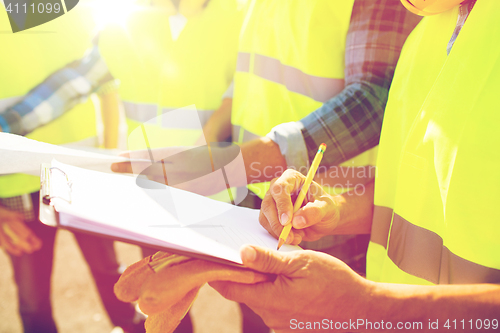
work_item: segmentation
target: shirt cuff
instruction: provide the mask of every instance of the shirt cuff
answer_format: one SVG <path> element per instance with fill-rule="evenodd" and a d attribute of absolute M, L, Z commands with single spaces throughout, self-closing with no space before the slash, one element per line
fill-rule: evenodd
<path fill-rule="evenodd" d="M 299 122 L 288 122 L 275 126 L 266 136 L 279 145 L 281 153 L 285 158 L 288 168 L 292 168 L 306 174 L 309 163 L 307 149 L 302 133 L 303 124 Z"/>

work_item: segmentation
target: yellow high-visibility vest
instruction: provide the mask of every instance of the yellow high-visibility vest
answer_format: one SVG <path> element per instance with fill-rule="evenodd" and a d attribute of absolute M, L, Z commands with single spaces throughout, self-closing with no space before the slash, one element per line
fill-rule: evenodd
<path fill-rule="evenodd" d="M 233 141 L 240 143 L 264 136 L 276 125 L 292 121 L 298 121 L 317 109 L 324 103 L 342 91 L 344 87 L 344 67 L 345 45 L 354 1 L 309 0 L 287 1 L 254 0 L 250 4 L 241 32 L 231 121 L 233 128 Z M 375 165 L 376 150 L 371 150 L 342 165 L 352 166 Z M 269 183 L 248 185 L 262 199 L 269 187 Z"/>
<path fill-rule="evenodd" d="M 448 56 L 445 51 L 457 21 L 458 7 L 439 15 L 425 18 L 410 35 L 403 49 L 394 77 L 384 118 L 377 164 L 378 169 L 375 185 L 375 207 L 370 245 L 367 257 L 367 276 L 370 280 L 394 283 L 427 284 L 500 283 L 500 212 L 497 207 L 500 200 L 500 176 L 498 169 L 500 158 L 498 127 L 500 120 L 498 92 L 500 88 L 500 45 L 492 42 L 491 37 L 500 35 L 500 3 L 495 0 L 483 0 L 476 3 Z"/>
<path fill-rule="evenodd" d="M 236 0 L 210 0 L 199 14 L 188 18 L 184 28 L 176 40 L 172 37 L 169 18 L 172 13 L 165 9 L 148 6 L 130 16 L 125 27 L 111 26 L 102 31 L 99 40 L 99 48 L 113 76 L 120 80 L 119 93 L 124 105 L 129 134 L 128 149 L 146 149 L 146 144 L 142 130 L 133 131 L 143 123 L 151 147 L 176 146 L 192 146 L 202 133 L 200 129 L 221 103 L 222 97 L 232 80 L 236 64 L 238 36 L 244 14 Z M 197 109 L 199 119 L 182 119 L 178 116 L 173 124 L 165 115 L 170 111 L 185 107 L 189 110 Z M 191 113 L 187 113 L 185 118 L 193 118 Z"/>
<path fill-rule="evenodd" d="M 92 26 L 92 21 L 89 13 L 83 6 L 78 6 L 61 17 L 25 32 L 13 34 L 2 34 L 1 43 L 3 52 L 0 52 L 0 103 L 4 109 L 13 104 L 55 71 L 63 67 L 70 62 L 82 57 L 90 45 Z M 81 141 L 97 143 L 96 133 L 95 112 L 92 102 L 88 101 L 77 106 L 63 115 L 30 133 L 25 137 L 54 144 L 61 144 Z M 0 177 L 0 197 L 5 198 L 38 191 L 40 187 L 39 177 L 22 174 L 13 174 Z M 9 20 L 6 11 L 0 11 L 0 31 L 10 31 Z M 43 119 L 44 114 L 33 115 Z"/>

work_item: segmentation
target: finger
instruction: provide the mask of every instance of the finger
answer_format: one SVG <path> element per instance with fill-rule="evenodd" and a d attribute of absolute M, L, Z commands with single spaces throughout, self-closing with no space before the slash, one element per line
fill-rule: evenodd
<path fill-rule="evenodd" d="M 259 222 L 264 229 L 272 236 L 277 239 L 280 236 L 276 233 L 275 233 L 269 222 L 264 214 L 262 210 L 259 213 Z"/>
<path fill-rule="evenodd" d="M 268 280 L 268 276 L 254 271 L 241 269 L 210 262 L 198 260 L 192 260 L 181 264 L 172 266 L 158 271 L 147 278 L 141 287 L 141 294 L 139 300 L 141 308 L 145 313 L 150 314 L 156 313 L 176 303 L 184 297 L 186 291 L 201 287 L 204 283 L 212 281 L 225 280 L 252 284 Z"/>
<path fill-rule="evenodd" d="M 39 249 L 38 243 L 42 243 L 37 236 L 33 232 L 30 228 L 26 226 L 24 222 L 14 221 L 16 222 L 10 223 L 7 225 L 12 231 L 13 234 L 11 238 L 13 242 L 16 246 L 20 248 L 27 253 L 31 253 Z"/>
<path fill-rule="evenodd" d="M 304 229 L 313 226 L 318 223 L 322 221 L 327 215 L 331 214 L 333 206 L 331 208 L 332 203 L 327 201 L 319 200 L 315 200 L 314 202 L 310 202 L 296 212 L 292 220 L 292 226 L 296 229 Z"/>
<path fill-rule="evenodd" d="M 281 274 L 286 270 L 288 263 L 287 255 L 279 252 L 257 246 L 253 246 L 245 245 L 240 249 L 240 253 L 242 260 L 243 264 L 248 267 L 260 272 L 274 274 Z"/>
<path fill-rule="evenodd" d="M 269 191 L 265 195 L 263 202 L 262 200 L 261 208 L 259 216 L 259 221 L 262 226 L 272 235 L 276 238 L 278 238 L 283 228 L 278 218 L 278 212 L 277 214 L 276 204 Z"/>
<path fill-rule="evenodd" d="M 301 243 L 303 239 L 305 234 L 303 230 L 293 230 L 293 238 L 291 242 L 286 244 L 297 245 Z"/>
<path fill-rule="evenodd" d="M 113 172 L 120 173 L 133 173 L 131 162 L 122 162 L 118 163 L 114 163 L 111 165 L 111 169 Z"/>
<path fill-rule="evenodd" d="M 34 250 L 29 242 L 25 239 L 18 239 L 14 242 L 13 240 L 14 247 L 15 246 L 24 253 L 31 254 Z"/>
<path fill-rule="evenodd" d="M 29 244 L 28 244 L 25 239 L 28 233 L 24 233 L 18 230 L 18 226 L 16 225 L 17 221 L 15 221 L 8 223 L 2 223 L 2 232 L 4 233 L 6 242 L 19 250 L 29 253 L 31 253 L 31 248 Z"/>
<path fill-rule="evenodd" d="M 271 187 L 269 191 L 272 197 L 276 204 L 277 213 L 279 217 L 279 220 L 282 225 L 285 225 L 289 223 L 293 215 L 293 205 L 291 199 L 291 194 L 296 191 L 299 190 L 305 179 L 303 175 L 298 172 L 294 170 L 286 170 L 281 177 L 278 178 Z"/>
<path fill-rule="evenodd" d="M 251 307 L 252 305 L 261 304 L 265 302 L 265 298 L 269 298 L 270 294 L 270 290 L 273 286 L 272 282 L 267 282 L 256 284 L 242 284 L 234 282 L 220 281 L 209 282 L 209 285 L 222 295 L 226 299 L 241 303 L 244 303 Z"/>
<path fill-rule="evenodd" d="M 32 230 L 28 227 L 26 225 L 23 221 L 14 221 L 4 226 L 7 227 L 16 235 L 16 237 L 24 239 L 28 238 L 31 234 L 33 234 Z"/>
<path fill-rule="evenodd" d="M 0 246 L 2 247 L 9 253 L 16 256 L 20 256 L 22 254 L 22 250 L 11 243 L 8 237 L 1 231 L 0 232 Z"/>

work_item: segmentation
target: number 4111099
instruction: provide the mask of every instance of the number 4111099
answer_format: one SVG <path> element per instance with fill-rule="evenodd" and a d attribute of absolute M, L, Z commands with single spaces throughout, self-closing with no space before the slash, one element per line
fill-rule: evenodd
<path fill-rule="evenodd" d="M 499 326 L 499 323 L 497 319 L 489 320 L 491 319 L 483 319 L 471 320 L 473 319 L 467 321 L 463 319 L 458 321 L 456 319 L 452 320 L 448 319 L 443 326 L 444 328 L 448 329 L 457 330 L 455 329 L 463 330 L 467 329 L 476 330 L 487 330 L 491 329 L 493 330 L 497 330 Z"/>
<path fill-rule="evenodd" d="M 9 14 L 13 13 L 34 13 L 32 14 L 39 13 L 39 14 L 46 13 L 48 14 L 53 13 L 59 13 L 61 10 L 61 4 L 57 2 L 53 4 L 51 3 L 38 3 L 37 7 L 33 2 L 29 7 L 26 3 L 20 6 L 17 2 L 13 7 L 10 2 L 6 8 L 6 10 Z"/>

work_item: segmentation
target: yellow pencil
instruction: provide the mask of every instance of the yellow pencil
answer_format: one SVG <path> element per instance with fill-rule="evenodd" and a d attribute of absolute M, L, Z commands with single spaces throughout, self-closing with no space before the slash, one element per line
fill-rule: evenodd
<path fill-rule="evenodd" d="M 316 155 L 309 170 L 304 183 L 296 200 L 293 209 L 293 213 L 295 213 L 299 210 L 308 191 L 311 183 L 316 173 L 324 153 L 326 149 L 326 144 L 322 143 L 319 147 Z M 291 221 L 289 224 L 285 225 L 280 235 L 277 249 L 279 250 L 280 248 L 285 242 L 290 232 L 292 227 Z"/>

